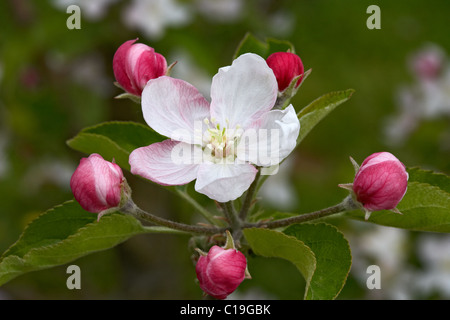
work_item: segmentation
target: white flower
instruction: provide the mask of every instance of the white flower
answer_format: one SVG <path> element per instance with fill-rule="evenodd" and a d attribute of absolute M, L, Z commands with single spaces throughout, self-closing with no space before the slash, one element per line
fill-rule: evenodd
<path fill-rule="evenodd" d="M 221 68 L 213 78 L 211 88 L 211 104 L 200 94 L 197 89 L 185 81 L 164 76 L 149 81 L 142 94 L 142 108 L 145 122 L 156 131 L 170 139 L 134 150 L 130 155 L 131 172 L 163 185 L 184 185 L 196 179 L 195 190 L 219 202 L 226 202 L 240 197 L 249 187 L 253 181 L 257 172 L 256 166 L 271 166 L 280 163 L 295 148 L 300 126 L 296 113 L 292 105 L 283 110 L 272 110 L 277 97 L 278 88 L 276 78 L 264 59 L 255 54 L 247 53 L 234 60 L 231 66 Z"/>
<path fill-rule="evenodd" d="M 99 20 L 105 16 L 108 7 L 118 0 L 94 0 L 96 1 L 90 0 L 53 0 L 55 6 L 63 10 L 66 10 L 68 6 L 72 5 L 76 5 L 80 7 L 82 17 L 86 16 L 90 20 L 95 21 Z"/>
<path fill-rule="evenodd" d="M 208 19 L 214 22 L 231 22 L 235 21 L 241 17 L 244 8 L 244 4 L 242 0 L 196 0 L 195 2 L 197 10 Z"/>
<path fill-rule="evenodd" d="M 148 37 L 153 39 L 157 39 L 163 36 L 166 28 L 169 26 L 182 26 L 189 22 L 191 18 L 191 14 L 187 6 L 181 4 L 173 0 L 134 0 L 132 4 L 125 9 L 123 18 L 127 26 L 139 29 Z"/>

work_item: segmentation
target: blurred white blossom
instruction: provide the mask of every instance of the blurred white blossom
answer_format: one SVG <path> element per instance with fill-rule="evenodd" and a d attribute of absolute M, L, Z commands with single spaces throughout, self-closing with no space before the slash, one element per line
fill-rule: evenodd
<path fill-rule="evenodd" d="M 430 294 L 437 292 L 441 294 L 446 299 L 450 298 L 450 236 L 445 234 L 441 235 L 434 235 L 422 234 L 419 239 L 418 254 L 424 266 L 424 268 L 418 278 L 417 286 L 423 294 Z"/>
<path fill-rule="evenodd" d="M 187 5 L 180 3 L 175 0 L 133 0 L 131 4 L 124 10 L 123 17 L 125 25 L 131 28 L 135 28 L 141 31 L 145 36 L 155 40 L 159 39 L 164 35 L 166 28 L 173 26 L 178 27 L 185 25 L 190 22 L 192 13 Z"/>
<path fill-rule="evenodd" d="M 58 8 L 65 11 L 70 5 L 76 5 L 80 7 L 81 12 L 81 16 L 93 21 L 96 21 L 101 19 L 106 15 L 108 7 L 119 0 L 53 0 L 54 5 Z"/>
<path fill-rule="evenodd" d="M 53 184 L 63 189 L 70 190 L 70 180 L 75 168 L 73 164 L 68 161 L 66 161 L 59 159 L 51 159 L 43 158 L 33 165 L 29 167 L 27 171 L 24 175 L 21 182 L 24 186 L 23 190 L 27 192 L 27 194 L 40 192 L 39 191 L 41 187 L 46 184 Z"/>
<path fill-rule="evenodd" d="M 398 107 L 398 111 L 396 115 L 390 116 L 386 121 L 385 133 L 389 144 L 402 144 L 409 136 L 420 124 L 423 121 L 438 119 L 444 116 L 450 116 L 450 63 L 449 59 L 441 48 L 435 45 L 429 45 L 412 54 L 408 61 L 408 66 L 414 77 L 414 83 L 400 86 L 396 93 L 396 103 Z"/>
<path fill-rule="evenodd" d="M 239 19 L 241 17 L 244 7 L 243 9 L 244 4 L 242 0 L 195 0 L 197 11 L 208 19 L 213 22 L 233 22 Z"/>

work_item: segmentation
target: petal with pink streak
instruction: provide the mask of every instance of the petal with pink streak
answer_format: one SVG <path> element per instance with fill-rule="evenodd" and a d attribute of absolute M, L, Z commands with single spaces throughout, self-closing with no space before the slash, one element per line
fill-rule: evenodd
<path fill-rule="evenodd" d="M 210 116 L 208 101 L 204 98 L 194 86 L 182 80 L 172 78 L 167 76 L 163 76 L 149 81 L 143 91 L 142 96 L 142 109 L 144 118 L 148 125 L 160 134 L 168 137 L 174 140 L 190 143 L 201 144 L 204 127 L 204 119 Z"/>
<path fill-rule="evenodd" d="M 195 146 L 181 142 L 179 142 L 168 139 L 148 146 L 136 149 L 130 154 L 129 161 L 132 173 L 150 180 L 162 185 L 183 185 L 188 183 L 196 178 L 199 165 L 198 157 L 201 157 L 201 149 Z"/>
<path fill-rule="evenodd" d="M 132 44 L 138 40 L 136 39 L 132 40 L 129 40 L 122 44 L 117 50 L 114 55 L 113 60 L 113 69 L 115 77 L 117 81 L 122 87 L 126 91 L 130 93 L 137 95 L 141 93 L 137 91 L 128 75 L 127 70 L 127 57 L 129 49 L 134 45 Z"/>
<path fill-rule="evenodd" d="M 135 52 L 138 54 L 137 59 L 134 63 L 134 68 L 133 72 L 134 76 L 135 86 L 142 92 L 146 84 L 150 79 L 154 79 L 166 74 L 167 68 L 167 63 L 165 57 L 155 52 L 153 48 L 143 45 L 145 47 Z M 133 48 L 139 45 L 140 44 L 136 44 Z M 130 50 L 130 54 L 134 51 Z"/>
<path fill-rule="evenodd" d="M 213 77 L 211 89 L 211 116 L 218 120 L 223 127 L 236 128 L 237 125 L 246 128 L 264 114 L 273 108 L 277 97 L 278 87 L 274 73 L 268 66 L 265 60 L 256 54 L 248 53 L 240 56 L 234 60 L 231 66 L 221 68 L 217 74 Z"/>

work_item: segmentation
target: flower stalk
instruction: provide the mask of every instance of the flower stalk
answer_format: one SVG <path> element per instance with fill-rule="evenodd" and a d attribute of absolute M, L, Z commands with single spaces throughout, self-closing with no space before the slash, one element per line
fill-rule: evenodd
<path fill-rule="evenodd" d="M 176 230 L 199 234 L 211 235 L 225 232 L 227 228 L 223 228 L 212 226 L 200 226 L 192 225 L 176 222 L 157 216 L 145 211 L 140 208 L 130 199 L 125 205 L 121 207 L 119 211 L 126 214 L 129 214 L 137 218 L 162 226 L 168 227 Z"/>
<path fill-rule="evenodd" d="M 244 224 L 244 228 L 264 228 L 273 229 L 288 226 L 292 224 L 301 223 L 318 219 L 342 212 L 354 210 L 359 208 L 357 204 L 355 204 L 351 196 L 347 196 L 342 202 L 334 206 L 323 209 L 313 212 L 278 220 L 266 222 L 248 223 Z"/>

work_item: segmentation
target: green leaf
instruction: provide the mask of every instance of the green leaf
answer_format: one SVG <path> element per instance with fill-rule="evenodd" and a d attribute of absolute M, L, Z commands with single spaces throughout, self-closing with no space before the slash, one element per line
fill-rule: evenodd
<path fill-rule="evenodd" d="M 309 289 L 306 293 L 306 299 L 323 300 L 335 299 L 345 285 L 351 265 L 352 259 L 350 248 L 348 242 L 340 231 L 335 227 L 331 225 L 322 223 L 316 224 L 299 224 L 293 225 L 284 230 L 284 233 L 294 237 L 301 241 L 313 251 L 316 259 L 316 268 L 310 283 Z"/>
<path fill-rule="evenodd" d="M 67 141 L 68 145 L 75 150 L 88 154 L 97 153 L 110 162 L 113 158 L 117 164 L 123 168 L 129 170 L 129 165 L 128 161 L 129 155 L 134 149 L 152 144 L 156 142 L 160 142 L 168 138 L 160 135 L 149 127 L 135 122 L 123 122 L 116 121 L 112 122 L 106 122 L 90 127 L 84 129 L 73 138 Z"/>
<path fill-rule="evenodd" d="M 293 263 L 303 276 L 306 282 L 306 287 L 305 296 L 309 289 L 314 272 L 316 268 L 316 259 L 312 250 L 304 243 L 296 238 L 277 231 L 258 228 L 250 228 L 243 231 L 245 237 L 255 254 L 265 257 L 274 258 L 280 258 L 285 259 Z"/>
<path fill-rule="evenodd" d="M 233 57 L 233 60 L 245 53 L 251 52 L 259 55 L 264 58 L 267 52 L 267 44 L 253 36 L 251 33 L 247 33 L 241 41 L 238 46 Z"/>
<path fill-rule="evenodd" d="M 65 264 L 90 253 L 111 248 L 135 235 L 154 232 L 170 232 L 171 229 L 160 227 L 145 227 L 134 217 L 117 213 L 105 215 L 97 223 L 97 215 L 87 212 L 75 201 L 69 201 L 47 211 L 29 224 L 17 242 L 10 247 L 0 258 L 0 286 L 23 273 Z"/>
<path fill-rule="evenodd" d="M 408 184 L 408 188 L 404 197 L 397 207 L 402 214 L 400 215 L 390 211 L 381 211 L 373 212 L 368 221 L 374 223 L 382 225 L 419 231 L 446 232 L 450 233 L 450 202 L 449 183 L 450 179 L 448 176 L 414 168 L 415 169 L 408 169 L 411 175 Z M 360 210 L 347 213 L 345 215 L 358 220 L 364 220 L 364 213 Z"/>
<path fill-rule="evenodd" d="M 295 49 L 292 43 L 288 41 L 284 40 L 280 40 L 271 38 L 268 38 L 265 42 L 258 39 L 250 33 L 247 33 L 241 41 L 237 48 L 233 57 L 234 60 L 239 56 L 245 53 L 254 53 L 259 55 L 265 59 L 272 53 L 277 52 L 284 52 L 289 51 L 295 53 Z"/>
<path fill-rule="evenodd" d="M 297 115 L 301 124 L 299 136 L 297 140 L 297 146 L 316 125 L 332 111 L 338 106 L 350 99 L 354 92 L 353 88 L 341 91 L 331 92 L 322 96 L 318 98 L 312 102 L 307 106 L 300 111 Z"/>
<path fill-rule="evenodd" d="M 428 170 L 424 170 L 420 168 L 414 167 L 416 168 L 407 168 L 409 176 L 408 182 L 417 182 L 426 183 L 438 187 L 445 192 L 450 193 L 450 177 L 442 173 L 439 173 Z"/>
<path fill-rule="evenodd" d="M 267 45 L 267 50 L 265 58 L 266 58 L 271 54 L 275 52 L 285 52 L 289 51 L 290 52 L 295 53 L 295 49 L 293 44 L 290 42 L 286 40 L 280 40 L 272 38 L 268 38 L 266 41 Z"/>

